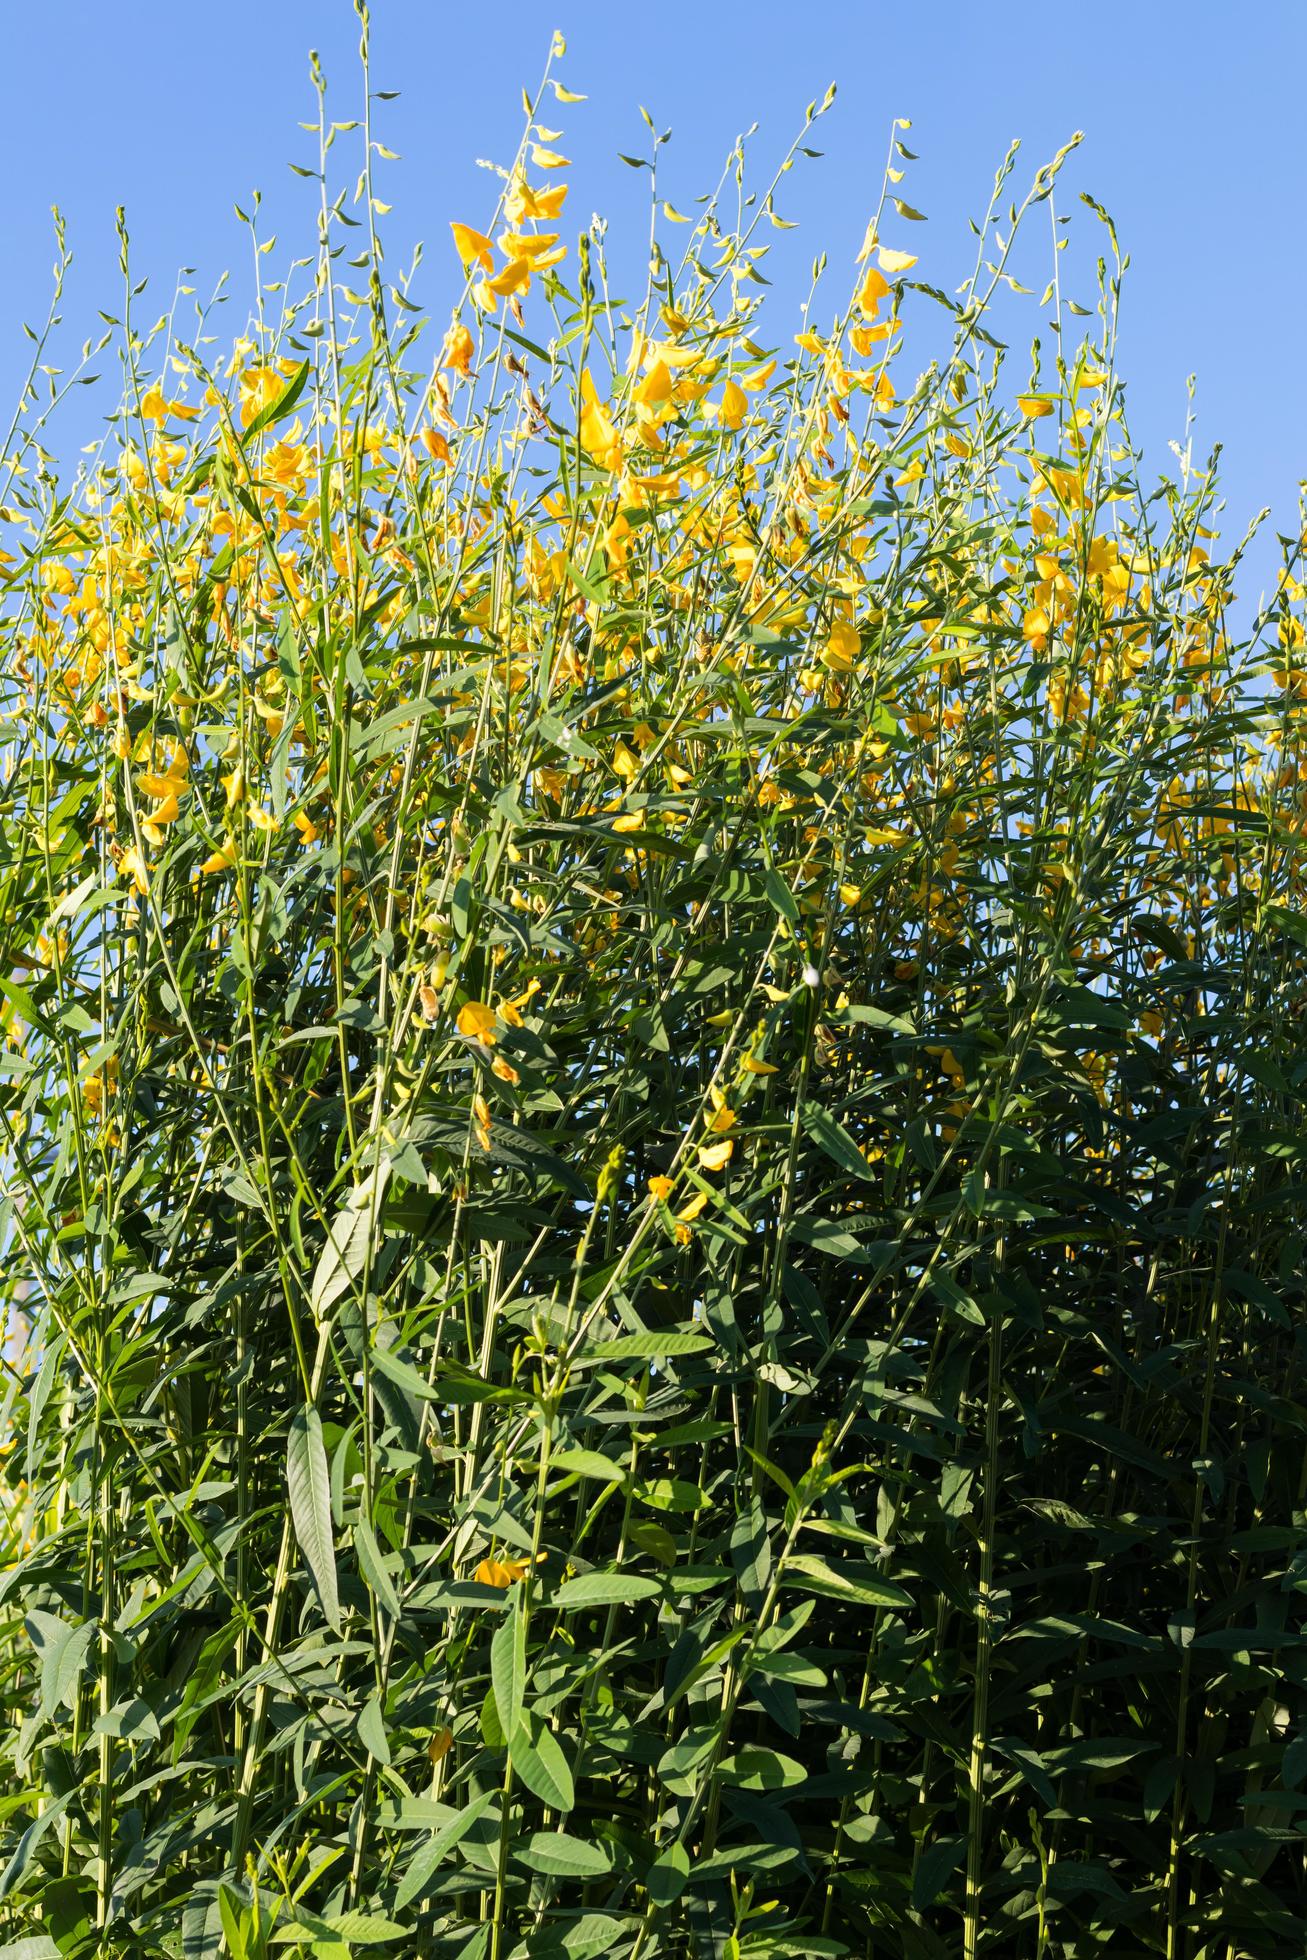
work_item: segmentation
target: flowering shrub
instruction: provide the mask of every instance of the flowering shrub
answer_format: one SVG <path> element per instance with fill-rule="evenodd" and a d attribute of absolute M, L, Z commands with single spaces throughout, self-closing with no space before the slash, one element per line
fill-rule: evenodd
<path fill-rule="evenodd" d="M 1141 489 L 1114 359 L 1121 268 L 1110 224 L 1093 308 L 1049 285 L 1032 374 L 1015 381 L 992 304 L 1022 225 L 1056 210 L 1062 152 L 1009 211 L 1010 154 L 959 290 L 924 283 L 898 126 L 882 196 L 840 297 L 816 287 L 793 339 L 759 273 L 786 175 L 748 199 L 739 155 L 692 223 L 663 205 L 642 295 L 613 292 L 601 228 L 570 239 L 552 66 L 493 210 L 454 224 L 438 284 L 462 283 L 448 326 L 383 259 L 370 111 L 357 198 L 333 190 L 335 125 L 320 99 L 318 245 L 221 351 L 206 315 L 143 324 L 123 232 L 122 411 L 71 487 L 52 475 L 33 388 L 7 450 L 3 537 L 2 1134 L 5 1166 L 4 1929 L 20 1953 L 265 1956 L 291 1940 L 321 1955 L 867 1955 L 1301 1954 L 1304 1945 L 1303 1366 L 1304 662 L 1298 540 L 1270 606 L 1241 623 L 1210 470 Z M 918 376 L 910 348 L 945 323 L 945 353 Z"/>

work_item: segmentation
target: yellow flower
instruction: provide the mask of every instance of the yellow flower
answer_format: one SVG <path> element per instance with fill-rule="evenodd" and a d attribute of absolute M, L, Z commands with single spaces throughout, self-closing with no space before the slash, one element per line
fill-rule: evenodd
<path fill-rule="evenodd" d="M 519 172 L 514 178 L 505 199 L 505 213 L 511 222 L 518 223 L 525 219 L 552 220 L 560 214 L 568 189 L 566 184 L 534 189 L 527 184 L 525 179 Z"/>
<path fill-rule="evenodd" d="M 550 264 L 558 262 L 565 253 L 565 247 L 556 252 L 558 233 L 503 232 L 497 241 L 499 249 L 509 260 L 526 260 L 533 268 L 542 269 L 545 262 Z"/>
<path fill-rule="evenodd" d="M 747 1054 L 742 1058 L 741 1067 L 745 1073 L 757 1076 L 766 1076 L 778 1072 L 776 1066 L 761 1060 L 752 1054 Z"/>
<path fill-rule="evenodd" d="M 520 290 L 526 290 L 529 286 L 531 270 L 530 262 L 525 259 L 511 259 L 494 277 L 482 282 L 482 289 L 499 297 L 507 297 Z"/>
<path fill-rule="evenodd" d="M 447 330 L 442 345 L 439 366 L 451 368 L 465 376 L 469 373 L 474 349 L 474 341 L 469 329 L 462 323 L 456 322 Z"/>
<path fill-rule="evenodd" d="M 442 1727 L 434 1732 L 429 1740 L 427 1750 L 429 1759 L 433 1765 L 438 1764 L 448 1754 L 453 1742 L 453 1733 L 449 1727 Z"/>
<path fill-rule="evenodd" d="M 621 464 L 621 448 L 615 427 L 607 410 L 600 402 L 589 369 L 584 369 L 581 378 L 581 408 L 579 431 L 582 446 L 594 461 L 611 471 Z"/>
<path fill-rule="evenodd" d="M 91 1074 L 83 1083 L 83 1100 L 89 1112 L 97 1116 L 103 1114 L 107 1098 L 116 1092 L 118 1073 L 118 1061 L 116 1056 L 109 1056 L 102 1071 Z"/>
<path fill-rule="evenodd" d="M 475 1583 L 505 1589 L 524 1577 L 530 1565 L 529 1558 L 514 1558 L 501 1560 L 486 1558 L 479 1563 L 474 1574 Z"/>
<path fill-rule="evenodd" d="M 848 620 L 836 620 L 833 624 L 825 647 L 821 656 L 822 664 L 833 672 L 849 672 L 861 650 L 861 640 L 857 628 Z"/>
<path fill-rule="evenodd" d="M 707 1170 L 713 1171 L 722 1170 L 733 1154 L 734 1140 L 728 1137 L 719 1143 L 701 1146 L 698 1151 L 699 1162 Z"/>
<path fill-rule="evenodd" d="M 875 318 L 881 302 L 891 291 L 889 283 L 875 267 L 869 267 L 856 299 L 856 303 L 860 311 L 869 318 Z"/>
<path fill-rule="evenodd" d="M 648 1190 L 651 1198 L 657 1202 L 663 1202 L 669 1198 L 674 1187 L 674 1179 L 660 1174 L 652 1176 L 648 1179 Z"/>
<path fill-rule="evenodd" d="M 203 875 L 219 873 L 232 867 L 236 861 L 236 853 L 234 843 L 229 838 L 222 846 L 205 859 L 200 868 Z"/>
<path fill-rule="evenodd" d="M 489 238 L 472 227 L 451 221 L 451 228 L 456 249 L 465 269 L 477 261 L 488 271 L 492 271 L 494 263 L 492 242 Z"/>
<path fill-rule="evenodd" d="M 722 399 L 717 412 L 722 426 L 732 431 L 740 429 L 748 404 L 746 395 L 743 390 L 736 382 L 728 380 L 724 386 Z"/>
<path fill-rule="evenodd" d="M 620 737 L 615 748 L 612 760 L 612 769 L 624 782 L 631 783 L 640 772 L 640 756 Z"/>
<path fill-rule="evenodd" d="M 456 1022 L 457 1029 L 462 1035 L 487 1047 L 493 1046 L 498 1039 L 497 1020 L 494 1010 L 484 1003 L 476 1000 L 468 1000 L 459 1011 Z"/>
<path fill-rule="evenodd" d="M 647 408 L 657 407 L 670 400 L 672 393 L 672 380 L 670 370 L 665 360 L 658 358 L 635 389 L 634 398 L 637 403 Z"/>
<path fill-rule="evenodd" d="M 523 1011 L 528 1008 L 537 993 L 541 991 L 541 981 L 533 976 L 524 990 L 513 999 L 501 1003 L 498 1010 L 501 1018 L 510 1026 L 519 1027 L 523 1026 Z"/>
<path fill-rule="evenodd" d="M 1017 397 L 1017 405 L 1025 420 L 1032 420 L 1053 415 L 1055 405 L 1049 398 L 1041 396 L 1025 395 Z"/>
<path fill-rule="evenodd" d="M 1051 627 L 1051 621 L 1047 610 L 1042 607 L 1033 607 L 1025 612 L 1023 622 L 1023 632 L 1025 638 L 1036 652 L 1042 652 L 1046 649 L 1048 635 Z"/>
<path fill-rule="evenodd" d="M 881 272 L 891 275 L 907 271 L 918 263 L 917 256 L 882 246 L 877 254 Z"/>
<path fill-rule="evenodd" d="M 178 795 L 175 789 L 170 789 L 161 795 L 161 799 L 150 815 L 150 823 L 162 826 L 174 822 L 180 814 L 180 804 Z M 183 792 L 186 786 L 181 784 Z"/>
<path fill-rule="evenodd" d="M 130 878 L 135 891 L 141 895 L 148 894 L 148 880 L 146 863 L 139 849 L 134 846 L 124 852 L 118 863 L 118 873 L 120 877 Z"/>
<path fill-rule="evenodd" d="M 240 397 L 242 425 L 246 425 L 265 408 L 271 405 L 282 392 L 286 382 L 286 375 L 278 366 L 258 365 L 244 371 L 240 376 L 238 384 Z"/>
<path fill-rule="evenodd" d="M 676 1215 L 678 1221 L 688 1223 L 698 1218 L 706 1206 L 708 1200 L 706 1192 L 699 1191 L 695 1193 Z"/>

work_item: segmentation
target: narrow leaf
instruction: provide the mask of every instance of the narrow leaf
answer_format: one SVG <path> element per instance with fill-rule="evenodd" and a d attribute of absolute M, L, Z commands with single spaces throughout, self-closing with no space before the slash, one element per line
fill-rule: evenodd
<path fill-rule="evenodd" d="M 495 1789 L 483 1793 L 474 1800 L 412 1857 L 395 1896 L 395 1908 L 400 1911 L 424 1891 L 431 1877 L 450 1852 L 495 1802 L 499 1794 Z"/>
<path fill-rule="evenodd" d="M 311 1405 L 296 1412 L 289 1429 L 287 1472 L 292 1524 L 326 1619 L 334 1631 L 339 1632 L 340 1624 L 336 1566 L 331 1527 L 329 1473 L 320 1417 Z"/>

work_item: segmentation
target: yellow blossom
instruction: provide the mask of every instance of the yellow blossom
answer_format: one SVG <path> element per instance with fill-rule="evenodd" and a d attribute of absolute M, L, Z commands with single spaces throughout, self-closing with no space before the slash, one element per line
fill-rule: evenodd
<path fill-rule="evenodd" d="M 504 1589 L 519 1581 L 525 1576 L 530 1564 L 529 1558 L 520 1557 L 500 1559 L 484 1558 L 475 1569 L 474 1582 L 484 1585 Z"/>
<path fill-rule="evenodd" d="M 134 846 L 124 852 L 118 863 L 118 873 L 120 877 L 129 878 L 135 891 L 141 895 L 147 894 L 149 888 L 146 862 L 139 849 Z"/>
<path fill-rule="evenodd" d="M 722 399 L 717 411 L 722 426 L 732 431 L 740 429 L 748 406 L 747 397 L 742 388 L 734 380 L 728 380 L 724 385 Z"/>
<path fill-rule="evenodd" d="M 882 300 L 889 294 L 891 289 L 888 282 L 876 268 L 869 267 L 857 295 L 856 303 L 860 311 L 870 318 L 875 318 Z"/>
<path fill-rule="evenodd" d="M 616 429 L 606 407 L 600 403 L 589 369 L 584 369 L 581 378 L 581 408 L 579 430 L 582 446 L 595 462 L 611 471 L 620 467 L 621 449 Z"/>
<path fill-rule="evenodd" d="M 625 740 L 619 738 L 615 748 L 612 760 L 612 769 L 623 781 L 630 783 L 639 775 L 641 765 L 638 753 L 628 745 Z"/>
<path fill-rule="evenodd" d="M 469 373 L 474 349 L 474 342 L 470 331 L 462 322 L 454 322 L 447 331 L 442 344 L 439 365 L 451 368 L 465 376 Z"/>
<path fill-rule="evenodd" d="M 469 1000 L 460 1009 L 455 1023 L 460 1034 L 487 1047 L 493 1046 L 498 1040 L 497 1018 L 493 1009 L 484 1003 L 476 1000 Z"/>
<path fill-rule="evenodd" d="M 474 263 L 479 263 L 488 271 L 493 270 L 494 259 L 492 241 L 481 232 L 469 226 L 451 221 L 451 229 L 456 250 L 465 268 Z"/>
<path fill-rule="evenodd" d="M 200 868 L 202 875 L 212 875 L 231 868 L 236 862 L 236 850 L 233 842 L 229 839 L 205 859 Z"/>

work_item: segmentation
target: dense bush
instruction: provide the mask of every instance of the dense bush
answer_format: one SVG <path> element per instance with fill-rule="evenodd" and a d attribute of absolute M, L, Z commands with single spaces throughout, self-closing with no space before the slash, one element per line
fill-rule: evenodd
<path fill-rule="evenodd" d="M 739 191 L 741 157 L 684 230 L 668 211 L 636 302 L 613 296 L 600 227 L 567 251 L 545 87 L 486 233 L 454 226 L 467 283 L 447 333 L 382 261 L 370 125 L 356 201 L 331 190 L 335 129 L 322 110 L 320 242 L 221 356 L 209 317 L 142 323 L 124 236 L 123 410 L 70 488 L 49 472 L 35 385 L 8 451 L 2 883 L 6 1567 L 0 1578 L 7 1953 L 263 1956 L 289 1937 L 319 1955 L 750 1955 L 1300 1956 L 1307 1941 L 1303 1257 L 1303 640 L 1295 540 L 1272 606 L 1238 614 L 1209 471 L 1140 488 L 1113 360 L 1121 266 L 1107 225 L 1096 309 L 1072 304 L 1065 268 L 1042 299 L 1033 377 L 1013 383 L 991 303 L 1023 219 L 1055 220 L 1060 156 L 1011 213 L 1005 162 L 967 281 L 952 297 L 914 277 L 915 214 L 889 179 L 846 301 L 815 290 L 795 345 L 758 279 L 775 205 Z M 909 349 L 935 322 L 945 354 L 915 380 Z"/>

